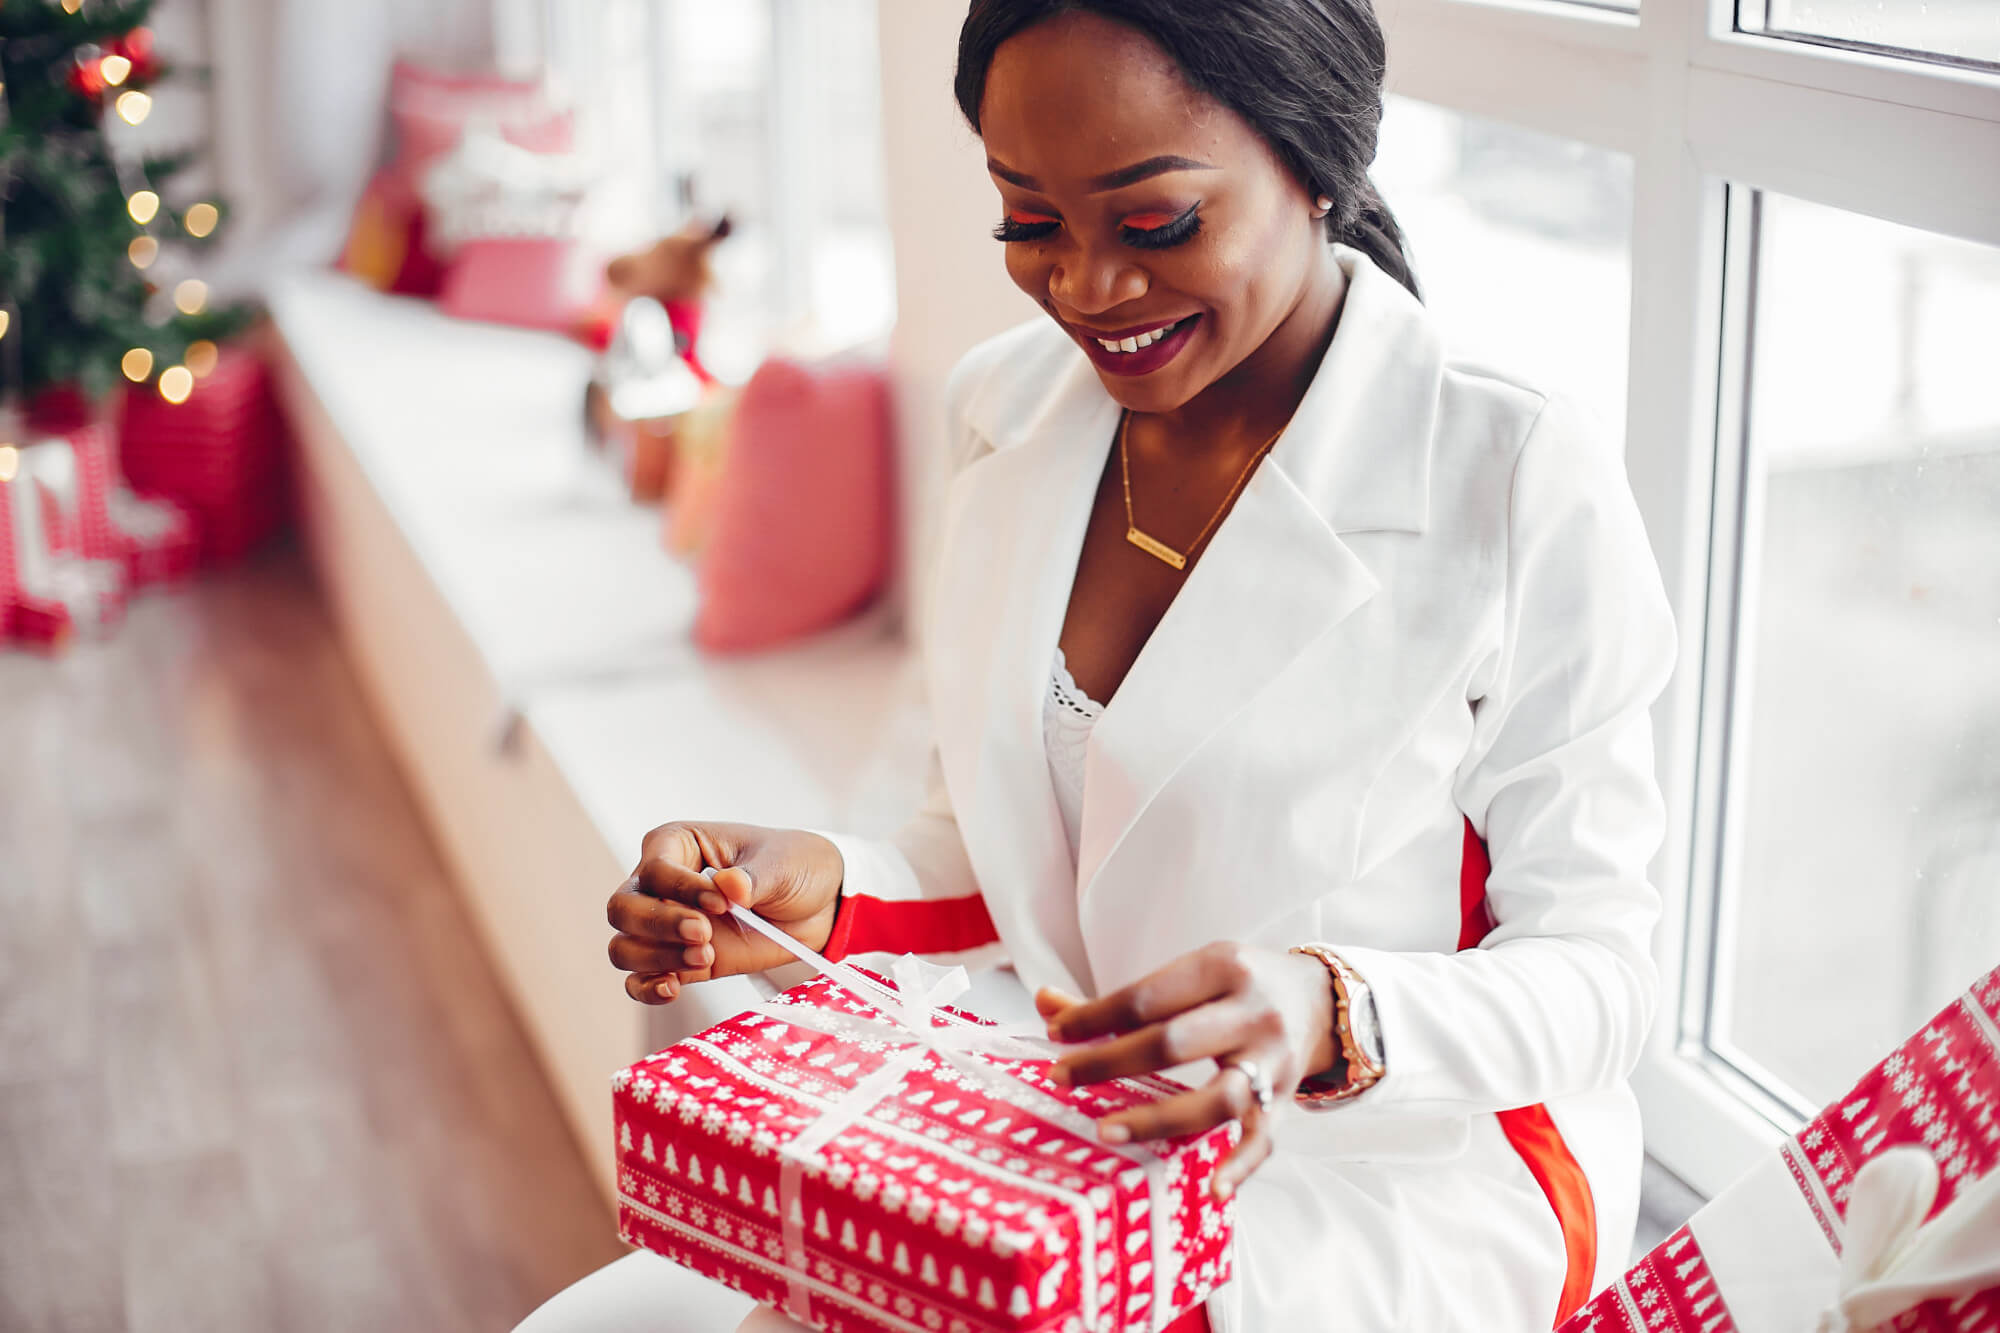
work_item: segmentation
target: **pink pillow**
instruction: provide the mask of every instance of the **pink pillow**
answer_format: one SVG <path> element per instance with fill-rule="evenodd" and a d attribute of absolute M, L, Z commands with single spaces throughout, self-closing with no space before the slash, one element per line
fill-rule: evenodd
<path fill-rule="evenodd" d="M 437 296 L 445 276 L 444 265 L 430 252 L 420 187 L 424 172 L 455 147 L 469 126 L 494 125 L 508 142 L 539 152 L 568 151 L 573 141 L 573 114 L 551 106 L 538 81 L 509 79 L 489 74 L 452 74 L 399 59 L 392 74 L 389 99 L 395 131 L 395 156 L 373 176 L 359 202 L 336 266 L 379 290 L 419 296 Z"/>
<path fill-rule="evenodd" d="M 880 368 L 850 365 L 814 368 L 774 359 L 761 367 L 742 391 L 698 575 L 699 605 L 693 638 L 703 648 L 716 651 L 755 650 L 832 626 L 866 606 L 883 586 L 892 556 L 894 495 L 891 411 L 887 377 Z"/>
<path fill-rule="evenodd" d="M 446 269 L 438 304 L 446 314 L 457 317 L 570 333 L 599 294 L 602 283 L 602 266 L 582 247 L 563 237 L 495 237 L 469 240 L 460 245 Z"/>

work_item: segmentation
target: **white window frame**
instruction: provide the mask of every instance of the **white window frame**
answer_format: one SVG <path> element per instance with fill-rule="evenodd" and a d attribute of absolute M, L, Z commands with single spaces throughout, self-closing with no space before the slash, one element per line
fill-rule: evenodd
<path fill-rule="evenodd" d="M 1743 496 L 1742 449 L 1751 257 L 1750 192 L 1766 190 L 2000 247 L 2000 72 L 1735 31 L 1735 0 L 1642 0 L 1636 13 L 1556 0 L 1376 0 L 1389 44 L 1389 92 L 1622 152 L 1635 163 L 1626 463 L 1682 631 L 1679 671 L 1655 710 L 1658 770 L 1668 808 L 1668 837 L 1652 869 L 1667 903 L 1656 946 L 1663 993 L 1649 1047 L 1636 1077 L 1651 1155 L 1702 1193 L 1716 1194 L 1797 1123 L 1802 1108 L 1766 1094 L 1739 1056 L 1712 1056 L 1701 1041 L 1717 950 L 1718 885 L 1728 892 L 1726 820 L 1733 683 L 1749 644 L 1736 642 L 1735 627 L 1753 613 L 1734 571 L 1755 555 L 1757 496 Z"/>

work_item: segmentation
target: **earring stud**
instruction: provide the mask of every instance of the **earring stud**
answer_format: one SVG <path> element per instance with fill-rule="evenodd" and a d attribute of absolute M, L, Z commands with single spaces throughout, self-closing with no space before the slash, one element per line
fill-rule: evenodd
<path fill-rule="evenodd" d="M 1325 195 L 1321 195 L 1315 201 L 1319 216 L 1324 216 L 1332 211 L 1333 205 L 1331 198 Z"/>

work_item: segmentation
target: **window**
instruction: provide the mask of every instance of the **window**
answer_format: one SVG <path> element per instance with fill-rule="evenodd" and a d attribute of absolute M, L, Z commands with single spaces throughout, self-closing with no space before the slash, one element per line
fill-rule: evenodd
<path fill-rule="evenodd" d="M 1737 19 L 1742 30 L 1866 49 L 1925 53 L 1951 59 L 2000 67 L 2000 7 L 1987 0 L 1741 0 Z"/>
<path fill-rule="evenodd" d="M 874 0 L 750 0 L 720 5 L 698 0 L 543 0 L 549 69 L 558 89 L 580 108 L 588 141 L 610 167 L 611 184 L 594 202 L 595 234 L 617 245 L 641 244 L 678 224 L 692 210 L 728 214 L 735 230 L 715 252 L 716 286 L 703 325 L 703 362 L 724 380 L 742 381 L 776 343 L 804 353 L 827 352 L 881 338 L 894 321 L 894 278 L 884 204 Z"/>
<path fill-rule="evenodd" d="M 1656 943 L 1664 990 L 1652 1042 L 1636 1078 L 1652 1154 L 1702 1192 L 1717 1192 L 2000 954 L 2000 393 L 2000 34 L 2000 8 L 1986 0 L 1648 0 L 1627 10 L 1549 1 L 1402 0 L 1384 9 L 1391 91 L 1376 179 L 1411 236 L 1430 301 L 1461 350 L 1579 395 L 1624 425 L 1627 469 L 1681 625 L 1681 667 L 1654 714 L 1670 830 L 1653 870 L 1668 908 Z M 1485 278 L 1514 265 L 1539 273 L 1538 294 L 1561 314 L 1504 336 L 1521 295 Z"/>
<path fill-rule="evenodd" d="M 1738 498 L 1734 514 L 1718 513 L 1712 604 L 1732 611 L 1710 671 L 1730 714 L 1712 757 L 1713 879 L 1707 966 L 1691 991 L 1703 1025 L 1687 1034 L 1703 1057 L 1722 1062 L 1786 1112 L 1804 1116 L 1841 1094 L 1869 1065 L 2000 958 L 2000 401 L 1990 376 L 2000 361 L 2000 251 L 1765 192 L 1731 191 L 1732 237 L 1750 260 L 1730 297 L 1744 302 L 1740 333 L 1743 412 L 1722 439 L 1724 486 Z"/>
<path fill-rule="evenodd" d="M 1630 289 L 1631 162 L 1626 155 L 1393 96 L 1385 111 L 1377 160 L 1371 175 L 1401 224 L 1427 306 L 1439 317 L 1455 355 L 1521 375 L 1534 385 L 1568 392 L 1589 408 L 1610 431 L 1623 430 Z"/>

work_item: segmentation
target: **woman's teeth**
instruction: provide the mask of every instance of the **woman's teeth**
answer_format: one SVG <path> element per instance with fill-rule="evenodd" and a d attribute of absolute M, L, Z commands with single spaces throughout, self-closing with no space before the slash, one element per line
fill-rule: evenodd
<path fill-rule="evenodd" d="M 1120 340 L 1104 339 L 1100 338 L 1095 340 L 1108 352 L 1117 353 L 1131 353 L 1147 347 L 1169 335 L 1185 321 L 1176 322 L 1133 337 L 1127 337 Z"/>

